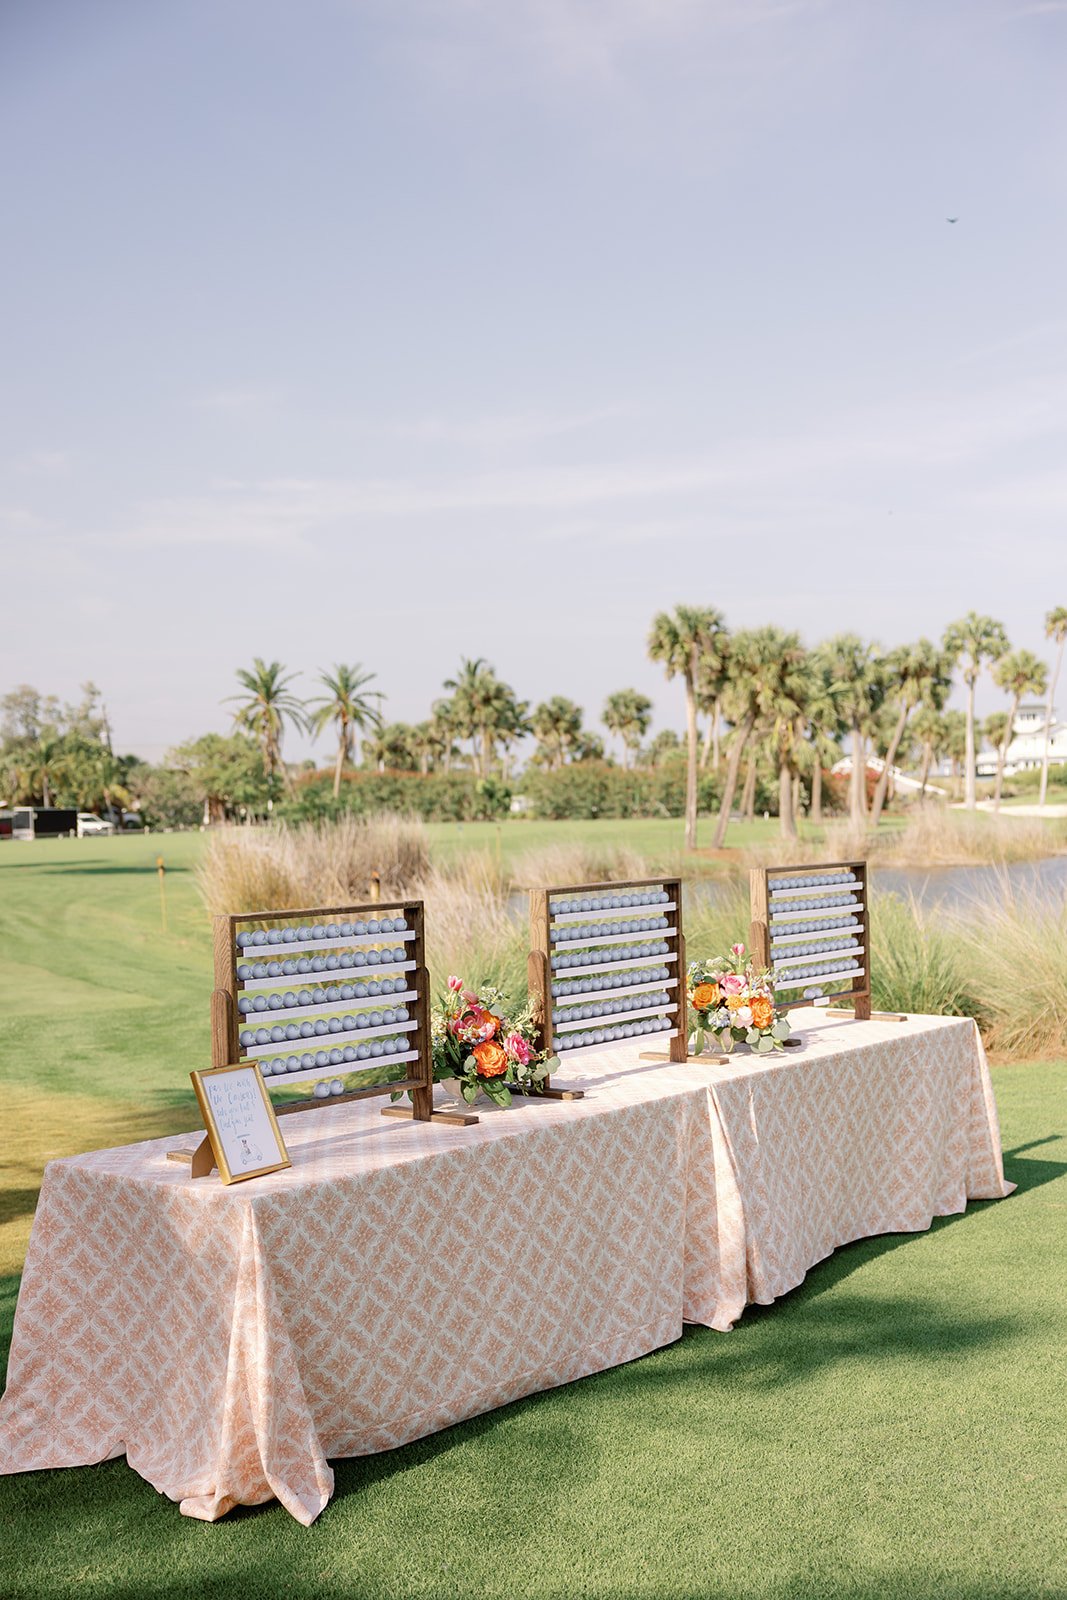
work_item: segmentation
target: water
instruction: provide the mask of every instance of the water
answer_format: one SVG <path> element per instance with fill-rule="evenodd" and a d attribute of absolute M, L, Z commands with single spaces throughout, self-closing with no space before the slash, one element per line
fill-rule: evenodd
<path fill-rule="evenodd" d="M 982 865 L 910 868 L 872 867 L 871 878 L 875 891 L 892 891 L 905 896 L 912 895 L 923 906 L 960 907 L 982 899 L 1000 901 L 1005 898 L 1005 890 L 1024 899 L 1038 899 L 1058 907 L 1067 895 L 1067 856 L 1063 855 L 1036 861 L 1022 862 L 997 867 Z"/>
<path fill-rule="evenodd" d="M 1057 908 L 1067 897 L 1067 854 L 1039 860 L 1002 866 L 979 865 L 915 867 L 883 867 L 876 864 L 870 868 L 870 879 L 875 892 L 894 892 L 906 898 L 912 895 L 921 906 L 965 907 L 981 900 L 1002 902 L 1006 891 L 1025 900 L 1035 898 Z M 722 880 L 693 880 L 686 886 L 689 895 L 714 901 L 729 890 Z"/>
<path fill-rule="evenodd" d="M 941 906 L 952 908 L 969 905 L 978 900 L 1003 901 L 1006 883 L 1011 893 L 1024 899 L 1037 898 L 1054 906 L 1060 906 L 1067 897 L 1067 854 L 1034 861 L 1015 863 L 1005 866 L 976 865 L 931 867 L 871 867 L 871 883 L 876 892 L 894 892 L 906 898 L 912 896 L 924 907 Z M 687 895 L 714 901 L 725 892 L 733 892 L 735 885 L 716 879 L 693 879 L 686 884 Z M 508 898 L 509 909 L 518 921 L 528 916 L 528 895 L 522 891 L 512 891 Z"/>

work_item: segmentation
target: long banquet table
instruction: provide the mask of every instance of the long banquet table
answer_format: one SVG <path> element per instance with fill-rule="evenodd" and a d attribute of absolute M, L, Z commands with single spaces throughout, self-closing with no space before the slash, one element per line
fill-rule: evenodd
<path fill-rule="evenodd" d="M 214 1521 L 236 1505 L 279 1499 L 302 1524 L 314 1521 L 334 1488 L 329 1459 L 386 1450 L 526 1395 L 641 1356 L 679 1337 L 686 1321 L 728 1331 L 748 1302 L 771 1303 L 837 1247 L 867 1235 L 927 1229 L 933 1219 L 1008 1193 L 988 1067 L 972 1021 L 931 1017 L 865 1022 L 807 1011 L 794 1015 L 806 1047 L 778 1055 L 658 1066 L 639 1059 L 649 1039 L 566 1064 L 565 1078 L 586 1088 L 585 1099 L 488 1108 L 475 1128 L 382 1120 L 379 1102 L 356 1102 L 284 1120 L 292 1168 L 228 1188 L 165 1159 L 174 1137 L 53 1162 L 47 1167 L 27 1257 L 0 1420 L 0 1471 L 92 1464 L 119 1455 L 188 1515 Z"/>

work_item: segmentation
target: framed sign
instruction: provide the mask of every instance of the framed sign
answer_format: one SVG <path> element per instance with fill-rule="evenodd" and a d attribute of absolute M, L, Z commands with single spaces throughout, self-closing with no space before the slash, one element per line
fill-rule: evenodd
<path fill-rule="evenodd" d="M 254 1064 L 241 1064 L 190 1073 L 218 1170 L 223 1183 L 228 1184 L 289 1167 L 291 1163 L 258 1066 Z"/>

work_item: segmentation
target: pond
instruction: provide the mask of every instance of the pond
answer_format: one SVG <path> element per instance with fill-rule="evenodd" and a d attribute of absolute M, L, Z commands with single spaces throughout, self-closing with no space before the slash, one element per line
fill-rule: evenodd
<path fill-rule="evenodd" d="M 1059 906 L 1067 895 L 1067 854 L 1035 861 L 1014 863 L 1004 866 L 975 865 L 915 868 L 872 867 L 874 889 L 913 896 L 924 906 L 958 907 L 979 900 L 1003 900 L 1006 894 L 1024 899 L 1037 899 Z"/>

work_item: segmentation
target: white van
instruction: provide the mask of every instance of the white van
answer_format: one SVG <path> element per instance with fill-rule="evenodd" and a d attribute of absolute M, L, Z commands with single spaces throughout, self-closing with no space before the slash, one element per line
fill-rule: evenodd
<path fill-rule="evenodd" d="M 103 819 L 91 813 L 77 812 L 77 835 L 81 837 L 101 835 L 112 835 L 116 832 L 114 822 Z"/>

